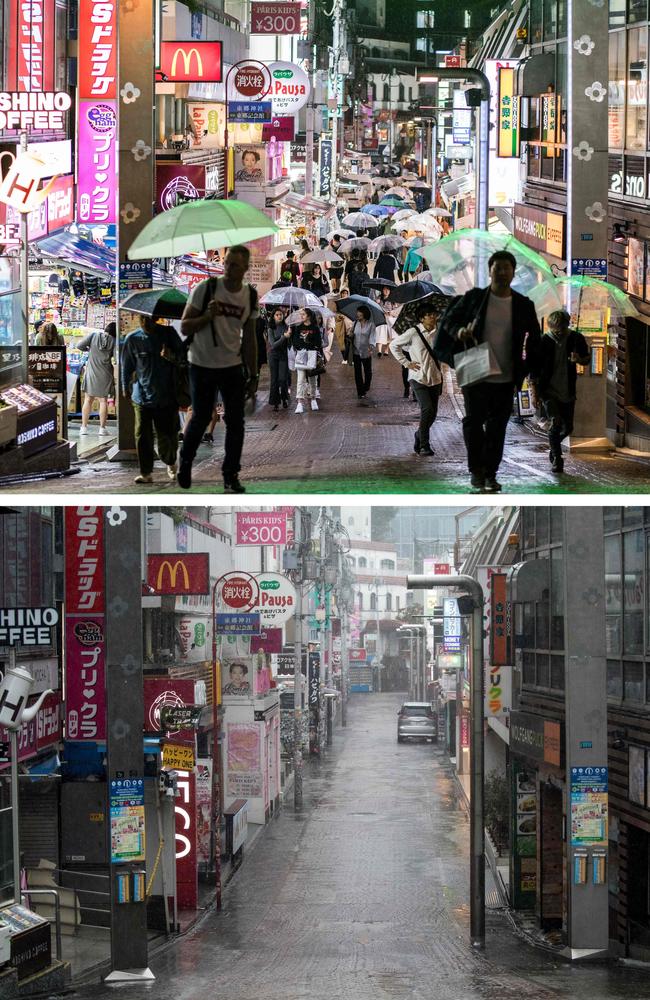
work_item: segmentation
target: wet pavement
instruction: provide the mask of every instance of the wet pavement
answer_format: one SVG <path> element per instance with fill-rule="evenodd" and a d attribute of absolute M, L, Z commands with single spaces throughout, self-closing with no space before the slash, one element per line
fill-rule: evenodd
<path fill-rule="evenodd" d="M 295 404 L 275 415 L 268 405 L 268 371 L 264 367 L 256 412 L 248 417 L 241 478 L 250 494 L 379 493 L 446 494 L 470 491 L 461 428 L 462 400 L 448 375 L 437 418 L 430 436 L 434 457 L 416 456 L 413 451 L 413 435 L 417 425 L 418 406 L 403 398 L 400 368 L 392 357 L 373 360 L 373 381 L 370 395 L 361 403 L 357 400 L 352 367 L 341 365 L 337 351 L 323 379 L 319 411 L 294 414 Z M 530 428 L 511 421 L 508 430 L 505 456 L 498 476 L 505 492 L 550 494 L 645 493 L 650 487 L 650 458 L 617 454 L 566 455 L 564 476 L 551 473 L 546 438 L 534 435 Z M 158 464 L 154 472 L 155 484 L 145 487 L 134 485 L 135 463 L 109 463 L 97 457 L 77 464 L 78 475 L 13 484 L 4 488 L 13 492 L 140 494 L 145 493 L 179 494 L 179 487 L 168 479 L 164 467 Z M 213 445 L 201 445 L 195 465 L 191 493 L 222 493 L 221 471 L 223 424 L 217 424 Z"/>
<path fill-rule="evenodd" d="M 468 877 L 468 821 L 460 806 L 449 762 L 436 747 L 396 743 L 396 712 L 403 697 L 398 694 L 353 696 L 346 729 L 335 729 L 334 743 L 322 760 L 305 768 L 305 806 L 299 815 L 286 805 L 255 843 L 225 894 L 222 914 L 209 913 L 196 929 L 150 960 L 156 983 L 140 985 L 77 987 L 75 997 L 96 1000 L 120 989 L 132 1000 L 217 1000 L 448 1000 L 549 1000 L 572 997 L 592 1000 L 650 997 L 650 980 L 645 970 L 631 970 L 612 964 L 573 967 L 527 945 L 513 933 L 503 912 L 488 911 L 486 953 L 473 952 L 469 944 Z"/>

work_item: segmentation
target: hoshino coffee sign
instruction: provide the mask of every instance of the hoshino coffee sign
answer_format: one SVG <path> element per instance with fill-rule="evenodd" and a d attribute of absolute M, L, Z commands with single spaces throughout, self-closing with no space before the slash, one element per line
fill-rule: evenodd
<path fill-rule="evenodd" d="M 33 92 L 29 93 L 7 92 L 0 92 L 0 129 L 12 129 L 25 130 L 32 129 L 60 131 L 65 128 L 65 115 L 71 106 L 71 98 L 66 92 Z"/>
<path fill-rule="evenodd" d="M 24 608 L 0 608 L 0 646 L 8 646 L 19 645 L 28 646 L 49 645 L 53 643 L 52 631 L 59 621 L 58 611 L 54 607 L 32 608 Z"/>

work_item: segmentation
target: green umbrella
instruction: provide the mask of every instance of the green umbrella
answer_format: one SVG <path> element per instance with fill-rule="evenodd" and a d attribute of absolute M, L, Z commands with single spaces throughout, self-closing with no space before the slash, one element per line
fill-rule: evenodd
<path fill-rule="evenodd" d="M 135 260 L 159 257 L 174 257 L 249 242 L 274 233 L 279 230 L 262 211 L 244 202 L 236 200 L 200 199 L 180 205 L 156 216 L 147 224 L 133 242 L 127 253 L 129 259 Z"/>
<path fill-rule="evenodd" d="M 476 286 L 486 287 L 489 283 L 488 260 L 495 251 L 507 250 L 516 258 L 516 269 L 513 288 L 527 295 L 541 282 L 548 282 L 551 289 L 554 276 L 550 264 L 538 253 L 520 242 L 510 234 L 474 229 L 462 229 L 447 236 L 434 243 L 418 248 L 415 252 L 426 260 L 433 282 L 448 294 L 461 294 Z M 561 308 L 559 297 L 554 308 Z"/>
<path fill-rule="evenodd" d="M 568 311 L 576 314 L 576 328 L 580 329 L 580 312 L 584 309 L 608 310 L 610 314 L 610 322 L 616 322 L 619 318 L 638 316 L 638 311 L 627 294 L 620 288 L 599 278 L 583 275 L 560 276 L 544 282 L 531 291 L 530 296 L 534 302 L 538 315 L 543 318 L 559 308 L 566 307 Z M 561 300 L 561 305 L 557 305 L 557 295 Z M 577 294 L 577 307 L 574 303 Z"/>
<path fill-rule="evenodd" d="M 393 195 L 388 195 L 379 202 L 379 207 L 394 207 L 400 209 L 408 207 L 404 198 Z"/>
<path fill-rule="evenodd" d="M 165 289 L 154 289 L 134 292 L 127 296 L 120 304 L 121 308 L 140 314 L 148 315 L 154 318 L 181 319 L 188 299 L 187 294 L 175 288 L 167 288 Z"/>

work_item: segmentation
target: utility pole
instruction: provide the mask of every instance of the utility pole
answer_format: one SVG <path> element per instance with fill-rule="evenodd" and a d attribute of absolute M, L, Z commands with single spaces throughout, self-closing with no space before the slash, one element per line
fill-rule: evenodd
<path fill-rule="evenodd" d="M 346 727 L 347 723 L 347 692 L 348 648 L 348 607 L 347 601 L 343 604 L 341 616 L 341 694 L 342 701 L 341 716 L 341 721 L 342 727 Z"/>
<path fill-rule="evenodd" d="M 315 3 L 311 2 L 308 6 L 308 35 L 307 42 L 309 46 L 309 53 L 307 61 L 307 74 L 309 78 L 310 88 L 309 98 L 306 110 L 306 150 L 305 173 L 305 196 L 313 196 L 314 136 L 314 109 L 315 49 L 314 40 L 315 18 Z"/>
<path fill-rule="evenodd" d="M 472 947 L 482 950 L 485 946 L 485 873 L 484 794 L 484 736 L 483 719 L 484 709 L 483 590 L 479 583 L 468 575 L 415 575 L 407 577 L 407 589 L 459 588 L 472 598 L 472 659 L 470 677 L 471 732 L 470 757 L 470 934 Z"/>
<path fill-rule="evenodd" d="M 334 93 L 336 104 L 334 111 L 332 123 L 332 184 L 331 188 L 333 200 L 335 200 L 336 178 L 338 167 L 338 145 L 339 103 L 341 90 L 340 83 L 340 64 L 344 38 L 341 28 L 341 18 L 342 0 L 334 0 L 333 9 L 333 56 L 332 75 L 334 83 Z M 344 128 L 345 123 L 341 122 L 341 132 Z"/>
<path fill-rule="evenodd" d="M 299 565 L 298 571 L 299 575 L 296 590 L 296 625 L 294 647 L 294 735 L 293 757 L 294 777 L 294 808 L 301 809 L 303 801 L 302 712 L 302 696 L 303 692 L 302 673 L 303 583 L 302 536 L 302 511 L 299 506 L 295 508 L 294 527 L 297 546 Z"/>

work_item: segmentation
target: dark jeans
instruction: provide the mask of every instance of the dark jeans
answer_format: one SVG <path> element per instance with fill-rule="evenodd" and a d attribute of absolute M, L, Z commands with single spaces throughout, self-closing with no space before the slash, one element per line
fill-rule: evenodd
<path fill-rule="evenodd" d="M 410 370 L 406 366 L 402 366 L 402 381 L 404 389 L 404 395 L 406 399 L 409 395 L 410 389 L 409 378 L 410 380 Z"/>
<path fill-rule="evenodd" d="M 160 459 L 167 465 L 174 465 L 177 460 L 179 420 L 178 408 L 176 404 L 166 407 L 147 407 L 133 403 L 135 418 L 135 442 L 140 471 L 144 475 L 151 475 L 154 463 L 154 430 L 156 436 L 157 448 Z"/>
<path fill-rule="evenodd" d="M 553 422 L 549 432 L 549 443 L 550 449 L 554 456 L 561 458 L 562 453 L 561 442 L 573 432 L 575 401 L 563 402 L 556 400 L 551 400 L 546 405 L 546 411 Z"/>
<path fill-rule="evenodd" d="M 281 351 L 271 351 L 268 356 L 268 363 L 270 375 L 270 382 L 269 403 L 272 405 L 279 405 L 281 401 L 288 401 L 288 376 L 289 375 L 287 350 Z"/>
<path fill-rule="evenodd" d="M 224 406 L 224 420 L 226 428 L 225 443 L 225 453 L 222 469 L 224 478 L 238 474 L 241 468 L 240 461 L 243 448 L 245 423 L 244 419 L 245 387 L 243 371 L 240 365 L 225 368 L 211 369 L 190 364 L 189 369 L 190 388 L 192 403 L 192 416 L 185 429 L 180 455 L 181 463 L 192 464 L 200 442 L 207 427 L 211 420 L 216 392 L 220 391 Z"/>
<path fill-rule="evenodd" d="M 497 383 L 481 382 L 463 389 L 466 415 L 463 420 L 463 433 L 467 450 L 469 474 L 490 478 L 495 477 L 502 459 L 507 425 L 512 412 L 514 388 L 514 383 Z"/>
<path fill-rule="evenodd" d="M 420 409 L 420 421 L 418 430 L 415 435 L 416 446 L 425 448 L 430 447 L 429 431 L 437 416 L 439 399 L 441 394 L 441 385 L 431 386 L 426 386 L 411 379 L 410 386 L 418 402 Z"/>
<path fill-rule="evenodd" d="M 366 358 L 361 358 L 358 354 L 353 354 L 354 366 L 354 373 L 357 392 L 359 397 L 363 396 L 369 391 L 372 379 L 372 360 L 370 357 Z"/>

